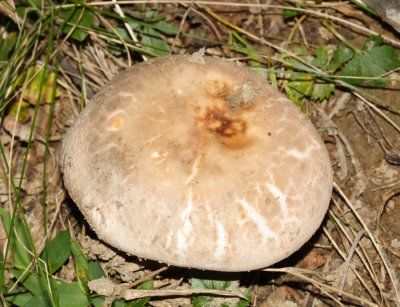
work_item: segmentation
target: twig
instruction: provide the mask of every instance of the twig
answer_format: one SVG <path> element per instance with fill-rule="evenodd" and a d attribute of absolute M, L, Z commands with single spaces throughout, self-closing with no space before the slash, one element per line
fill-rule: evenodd
<path fill-rule="evenodd" d="M 126 285 L 122 284 L 116 284 L 109 280 L 103 277 L 99 279 L 93 280 L 88 283 L 90 290 L 95 292 L 101 295 L 104 295 L 111 298 L 118 297 L 122 298 L 126 300 L 130 300 L 142 298 L 147 297 L 157 297 L 180 296 L 190 296 L 200 294 L 204 294 L 217 296 L 230 297 L 237 297 L 248 300 L 243 294 L 228 291 L 224 291 L 207 289 L 164 289 L 152 290 L 130 289 L 126 289 Z"/>
<path fill-rule="evenodd" d="M 176 290 L 172 289 L 148 290 L 140 290 L 131 289 L 123 291 L 122 296 L 125 300 L 131 300 L 146 297 L 156 297 L 179 296 L 189 296 L 201 294 L 204 295 L 208 295 L 228 297 L 238 297 L 243 299 L 247 299 L 243 294 L 226 291 L 223 291 L 207 289 L 186 289 Z"/>

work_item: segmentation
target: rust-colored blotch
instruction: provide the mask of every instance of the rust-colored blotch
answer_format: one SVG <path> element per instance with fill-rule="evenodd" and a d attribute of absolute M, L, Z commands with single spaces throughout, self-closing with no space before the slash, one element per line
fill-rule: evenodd
<path fill-rule="evenodd" d="M 116 117 L 112 117 L 109 121 L 108 128 L 112 130 L 116 130 L 120 129 L 123 123 L 123 119 L 121 117 L 115 116 Z"/>

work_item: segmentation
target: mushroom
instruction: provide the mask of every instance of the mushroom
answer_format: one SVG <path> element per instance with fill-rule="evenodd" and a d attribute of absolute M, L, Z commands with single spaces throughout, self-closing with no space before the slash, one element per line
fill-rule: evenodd
<path fill-rule="evenodd" d="M 62 169 L 66 188 L 99 238 L 119 250 L 139 257 L 178 266 L 219 271 L 247 271 L 269 266 L 285 258 L 300 248 L 315 232 L 322 222 L 330 201 L 332 186 L 332 172 L 327 150 L 309 119 L 291 102 L 250 69 L 219 59 L 191 55 L 164 57 L 135 65 L 120 74 L 101 90 L 88 105 L 66 135 L 62 148 Z"/>

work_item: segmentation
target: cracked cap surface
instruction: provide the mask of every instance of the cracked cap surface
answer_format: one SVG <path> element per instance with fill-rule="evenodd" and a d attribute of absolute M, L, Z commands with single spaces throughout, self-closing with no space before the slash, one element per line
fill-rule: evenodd
<path fill-rule="evenodd" d="M 105 242 L 129 254 L 178 266 L 223 271 L 244 271 L 262 268 L 280 261 L 299 249 L 314 233 L 321 223 L 328 208 L 332 187 L 332 169 L 326 149 L 312 123 L 292 103 L 250 70 L 222 60 L 205 57 L 200 61 L 193 61 L 191 57 L 173 56 L 154 60 L 136 65 L 121 73 L 90 102 L 66 135 L 62 148 L 62 168 L 65 186 L 95 232 Z"/>

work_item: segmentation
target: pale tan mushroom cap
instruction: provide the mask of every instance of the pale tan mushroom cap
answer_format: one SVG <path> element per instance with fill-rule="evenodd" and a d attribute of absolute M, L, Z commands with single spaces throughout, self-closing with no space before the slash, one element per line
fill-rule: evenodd
<path fill-rule="evenodd" d="M 62 151 L 62 166 L 66 188 L 100 238 L 120 250 L 141 257 L 179 266 L 222 271 L 242 271 L 262 268 L 280 261 L 300 248 L 316 231 L 324 217 L 331 197 L 332 183 L 331 165 L 326 149 L 317 132 L 308 119 L 285 97 L 268 85 L 266 81 L 247 68 L 218 59 L 177 56 L 158 59 L 134 66 L 120 74 L 97 95 L 80 116 L 65 138 Z"/>

